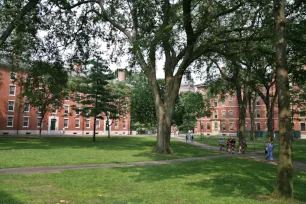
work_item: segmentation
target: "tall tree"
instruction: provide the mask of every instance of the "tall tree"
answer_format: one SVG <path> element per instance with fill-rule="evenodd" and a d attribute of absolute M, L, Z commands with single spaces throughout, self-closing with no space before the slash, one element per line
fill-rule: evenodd
<path fill-rule="evenodd" d="M 37 108 L 38 112 L 41 117 L 39 130 L 39 134 L 41 137 L 42 126 L 42 122 L 47 113 L 52 111 L 52 108 L 56 108 L 62 107 L 65 94 L 64 90 L 67 84 L 68 79 L 68 75 L 64 68 L 62 64 L 58 62 L 50 63 L 42 61 L 33 61 L 29 67 L 27 77 L 21 85 L 24 87 L 24 91 L 21 95 L 25 97 L 25 102 L 30 104 L 31 107 Z"/>
<path fill-rule="evenodd" d="M 113 79 L 113 75 L 107 64 L 103 61 L 99 62 L 91 61 L 86 65 L 82 65 L 88 67 L 88 70 L 84 70 L 79 76 L 75 77 L 71 85 L 73 90 L 83 94 L 83 96 L 77 101 L 83 105 L 80 111 L 84 117 L 93 117 L 94 119 L 93 141 L 97 140 L 96 139 L 96 122 L 97 118 L 99 119 L 103 119 L 102 112 L 106 113 L 112 106 L 111 102 L 113 97 L 112 94 L 106 87 L 109 82 L 109 80 Z"/>
<path fill-rule="evenodd" d="M 291 126 L 290 104 L 289 97 L 289 82 L 287 65 L 286 48 L 285 25 L 286 25 L 285 6 L 285 0 L 274 0 L 274 9 L 275 31 L 276 60 L 277 90 L 278 99 L 279 119 L 279 163 L 277 168 L 276 185 L 274 191 L 274 196 L 281 198 L 289 199 L 293 199 L 293 178 L 292 155 L 292 149 Z"/>
<path fill-rule="evenodd" d="M 101 0 L 78 1 L 59 1 L 53 0 L 60 10 L 51 12 L 57 15 L 53 15 L 54 28 L 59 34 L 53 33 L 54 37 L 64 38 L 62 42 L 69 42 L 78 35 L 79 28 L 88 25 L 95 32 L 87 33 L 94 37 L 103 36 L 111 42 L 121 43 L 125 45 L 129 44 L 129 50 L 133 57 L 144 72 L 148 79 L 152 90 L 158 126 L 157 135 L 157 142 L 154 150 L 159 153 L 173 153 L 170 144 L 170 130 L 174 109 L 175 101 L 178 95 L 179 89 L 183 75 L 188 67 L 197 62 L 204 60 L 203 56 L 211 52 L 213 47 L 219 45 L 228 44 L 232 42 L 242 41 L 251 36 L 251 32 L 242 38 L 232 33 L 238 33 L 242 30 L 248 30 L 251 26 L 248 20 L 254 13 L 257 7 L 256 2 L 252 2 L 237 0 L 219 2 L 211 0 L 199 1 L 190 0 L 174 1 L 167 0 L 153 1 L 134 0 L 130 1 L 120 0 L 117 1 Z M 164 60 L 163 69 L 165 73 L 164 77 L 165 85 L 165 97 L 161 98 L 161 93 L 160 86 L 156 79 L 157 61 L 162 56 Z M 74 14 L 82 17 L 78 28 L 71 29 L 73 24 L 69 19 L 75 19 Z M 109 30 L 111 35 L 103 35 L 100 27 L 112 25 Z M 66 22 L 65 26 L 59 26 L 57 19 L 61 19 L 61 25 Z M 63 32 L 63 27 L 71 30 Z M 79 12 L 73 12 L 78 9 Z M 67 35 L 72 32 L 71 36 Z"/>
<path fill-rule="evenodd" d="M 210 101 L 209 99 L 204 97 L 200 92 L 193 92 L 189 91 L 187 92 L 183 92 L 179 94 L 179 98 L 175 108 L 174 117 L 173 116 L 174 124 L 177 125 L 180 129 L 185 130 L 189 130 L 193 129 L 196 123 L 198 118 L 211 115 L 211 108 Z"/>

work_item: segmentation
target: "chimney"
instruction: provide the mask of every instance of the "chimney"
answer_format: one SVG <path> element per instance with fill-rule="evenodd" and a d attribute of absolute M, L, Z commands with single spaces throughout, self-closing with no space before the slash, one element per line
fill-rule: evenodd
<path fill-rule="evenodd" d="M 125 81 L 126 79 L 126 75 L 125 70 L 119 69 L 118 72 L 118 80 L 121 81 Z"/>

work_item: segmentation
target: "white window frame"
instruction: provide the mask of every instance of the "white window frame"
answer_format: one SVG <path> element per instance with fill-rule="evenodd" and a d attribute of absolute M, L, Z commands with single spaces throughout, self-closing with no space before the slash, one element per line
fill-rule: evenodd
<path fill-rule="evenodd" d="M 226 110 L 222 111 L 222 119 L 226 119 L 226 111 L 224 111 Z"/>
<path fill-rule="evenodd" d="M 214 119 L 218 119 L 218 112 L 216 109 L 213 113 L 213 115 Z M 215 117 L 216 115 L 217 117 Z M 215 115 L 215 113 L 216 113 L 216 114 Z"/>
<path fill-rule="evenodd" d="M 15 108 L 15 100 L 8 100 L 8 109 L 7 108 L 8 112 L 14 112 Z M 13 102 L 13 107 L 12 105 L 13 109 L 14 110 L 11 110 L 9 109 L 10 105 L 9 103 L 12 102 Z"/>
<path fill-rule="evenodd" d="M 255 110 L 255 117 L 256 115 L 255 119 L 256 118 L 261 118 L 261 111 L 258 109 Z M 259 117 L 258 117 L 258 113 L 259 113 Z"/>
<path fill-rule="evenodd" d="M 100 129 L 100 119 L 96 119 L 96 129 Z"/>
<path fill-rule="evenodd" d="M 123 129 L 127 129 L 127 121 L 125 120 L 123 120 Z"/>
<path fill-rule="evenodd" d="M 70 93 L 68 93 L 65 97 L 65 101 L 70 101 Z M 66 98 L 67 96 L 68 98 L 69 99 Z"/>
<path fill-rule="evenodd" d="M 30 109 L 30 104 L 25 102 L 24 105 L 24 111 L 25 113 L 29 113 L 31 108 Z M 25 108 L 27 104 L 28 108 L 27 112 L 25 109 Z"/>
<path fill-rule="evenodd" d="M 10 115 L 8 115 L 7 118 L 7 122 L 6 127 L 13 127 L 14 123 L 14 116 Z M 9 122 L 9 118 L 12 118 L 12 122 L 11 120 L 12 125 L 11 126 L 7 124 L 9 123 Z"/>
<path fill-rule="evenodd" d="M 219 123 L 215 121 L 214 124 L 214 130 L 219 130 L 218 124 Z"/>
<path fill-rule="evenodd" d="M 70 106 L 66 104 L 64 106 L 64 114 L 67 114 L 68 115 L 70 113 L 69 108 L 70 110 Z M 69 112 L 66 113 L 66 107 L 68 107 L 67 111 Z"/>
<path fill-rule="evenodd" d="M 233 110 L 229 110 L 229 118 L 233 119 L 234 117 L 234 111 Z M 230 112 L 231 113 L 232 111 L 232 118 L 231 116 Z"/>
<path fill-rule="evenodd" d="M 15 96 L 16 94 L 16 85 L 12 84 L 10 84 L 9 87 L 9 96 Z M 14 94 L 11 94 L 11 87 L 14 87 Z"/>
<path fill-rule="evenodd" d="M 226 131 L 226 123 L 224 121 L 221 125 L 221 129 L 222 131 Z M 223 124 L 225 128 L 223 130 Z"/>
<path fill-rule="evenodd" d="M 65 128 L 69 128 L 69 118 L 64 118 L 64 125 L 63 123 L 64 127 Z M 65 121 L 67 121 L 67 124 L 65 124 Z"/>
<path fill-rule="evenodd" d="M 119 129 L 119 120 L 117 120 L 119 119 L 115 120 L 115 126 L 114 124 L 115 128 L 115 129 Z"/>
<path fill-rule="evenodd" d="M 229 123 L 229 130 L 232 131 L 234 130 L 234 123 L 230 122 L 232 123 Z"/>
<path fill-rule="evenodd" d="M 227 105 L 226 104 L 225 99 L 222 99 L 221 104 L 223 106 Z"/>
<path fill-rule="evenodd" d="M 29 116 L 23 116 L 22 127 L 27 128 L 29 127 L 29 121 L 30 123 Z M 24 125 L 25 119 L 26 117 L 27 119 L 27 126 Z"/>
<path fill-rule="evenodd" d="M 86 119 L 85 126 L 86 128 L 90 128 L 90 119 Z"/>
<path fill-rule="evenodd" d="M 306 131 L 306 123 L 301 123 L 300 124 L 300 131 L 301 131 L 305 132 L 303 131 Z M 305 129 L 303 130 L 302 129 L 302 124 L 304 124 Z"/>
<path fill-rule="evenodd" d="M 261 129 L 261 123 L 260 122 L 256 122 L 255 125 L 255 129 L 256 131 L 260 131 Z M 259 125 L 260 128 L 258 130 L 258 123 Z"/>
<path fill-rule="evenodd" d="M 255 102 L 256 106 L 259 106 L 260 104 L 260 99 L 261 98 L 257 97 Z"/>
<path fill-rule="evenodd" d="M 229 101 L 229 106 L 234 106 L 234 102 L 233 98 L 230 98 Z"/>
<path fill-rule="evenodd" d="M 37 128 L 41 127 L 40 126 L 39 127 L 40 121 L 42 117 L 37 117 Z M 43 126 L 43 121 L 41 121 L 42 125 L 41 126 L 42 128 Z"/>
<path fill-rule="evenodd" d="M 80 120 L 81 119 L 77 118 L 75 120 L 75 128 L 81 128 L 80 127 Z M 78 127 L 77 126 L 78 123 Z M 77 123 L 77 121 L 78 121 L 78 122 Z"/>
<path fill-rule="evenodd" d="M 80 111 L 81 107 L 77 106 L 75 109 L 76 115 L 80 115 L 81 113 L 81 109 Z"/>

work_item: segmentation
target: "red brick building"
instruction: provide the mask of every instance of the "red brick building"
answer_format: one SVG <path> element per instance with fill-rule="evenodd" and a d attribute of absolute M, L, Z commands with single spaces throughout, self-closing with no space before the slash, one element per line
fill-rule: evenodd
<path fill-rule="evenodd" d="M 24 103 L 24 100 L 19 97 L 22 88 L 14 81 L 15 77 L 19 77 L 23 75 L 22 73 L 15 73 L 3 68 L 0 68 L 0 72 L 2 76 L 0 91 L 0 135 L 35 135 L 39 134 L 39 126 L 40 116 L 37 109 L 29 106 L 29 104 Z M 47 113 L 42 122 L 42 135 L 59 135 L 63 134 L 68 135 L 92 135 L 94 122 L 92 117 L 84 117 L 76 110 L 71 108 L 74 106 L 82 106 L 71 99 L 70 96 L 66 96 L 64 103 L 62 108 L 53 110 L 52 113 Z M 111 126 L 110 130 L 112 135 L 126 135 L 130 133 L 130 115 L 128 112 L 125 116 L 117 120 L 111 121 Z M 97 120 L 96 129 L 96 135 L 107 135 L 106 124 L 106 120 Z M 118 71 L 118 80 L 125 80 L 125 72 Z M 80 93 L 71 93 L 77 95 Z"/>
<path fill-rule="evenodd" d="M 199 118 L 195 127 L 194 132 L 197 133 L 203 133 L 206 135 L 220 135 L 233 136 L 237 134 L 238 128 L 239 113 L 238 106 L 238 102 L 236 97 L 234 96 L 227 95 L 224 100 L 218 98 L 212 99 L 212 103 L 213 109 L 211 116 L 207 117 Z M 267 131 L 266 106 L 262 100 L 259 96 L 256 100 L 255 119 L 255 130 Z M 295 113 L 293 122 L 294 126 L 294 130 L 301 131 L 301 138 L 306 138 L 306 119 L 304 114 L 296 115 Z M 277 106 L 275 106 L 273 119 L 274 123 L 274 130 L 278 132 L 278 111 Z M 251 123 L 249 113 L 247 110 L 246 125 L 246 130 L 251 130 Z M 205 88 L 199 86 L 195 90 L 202 92 L 205 96 L 206 92 Z M 275 91 L 272 88 L 271 92 Z"/>

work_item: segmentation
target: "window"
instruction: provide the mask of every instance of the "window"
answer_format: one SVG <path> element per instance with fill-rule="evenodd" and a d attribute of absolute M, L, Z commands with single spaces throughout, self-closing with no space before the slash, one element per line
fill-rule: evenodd
<path fill-rule="evenodd" d="M 15 101 L 8 101 L 8 111 L 10 112 L 14 112 L 14 107 Z"/>
<path fill-rule="evenodd" d="M 260 98 L 257 98 L 256 101 L 256 105 L 260 105 Z"/>
<path fill-rule="evenodd" d="M 214 122 L 214 130 L 218 130 L 219 129 L 218 126 L 218 122 Z"/>
<path fill-rule="evenodd" d="M 90 128 L 90 119 L 87 119 L 86 122 L 86 128 Z"/>
<path fill-rule="evenodd" d="M 214 100 L 214 107 L 217 107 L 218 105 L 218 100 Z"/>
<path fill-rule="evenodd" d="M 28 103 L 24 103 L 24 112 L 29 112 L 30 110 L 30 104 Z"/>
<path fill-rule="evenodd" d="M 69 124 L 69 119 L 68 118 L 64 118 L 64 128 L 68 128 Z"/>
<path fill-rule="evenodd" d="M 117 119 L 115 122 L 115 129 L 118 129 L 119 127 L 119 121 Z"/>
<path fill-rule="evenodd" d="M 42 128 L 43 126 L 43 122 L 41 125 L 41 117 L 38 117 L 37 120 L 37 127 L 40 127 L 40 123 Z"/>
<path fill-rule="evenodd" d="M 14 117 L 15 116 L 8 116 L 7 119 L 7 127 L 13 127 Z"/>
<path fill-rule="evenodd" d="M 223 98 L 221 104 L 222 102 L 222 106 L 225 106 L 225 100 Z"/>
<path fill-rule="evenodd" d="M 76 113 L 76 115 L 80 115 L 80 111 L 81 113 L 80 108 L 81 107 L 76 107 L 75 111 Z"/>
<path fill-rule="evenodd" d="M 301 127 L 301 131 L 306 131 L 305 123 L 300 123 Z"/>
<path fill-rule="evenodd" d="M 10 75 L 10 80 L 14 81 L 15 80 L 17 75 L 16 72 L 11 72 Z"/>
<path fill-rule="evenodd" d="M 218 117 L 218 112 L 216 111 L 214 111 L 214 119 L 217 119 Z"/>
<path fill-rule="evenodd" d="M 245 123 L 245 128 L 247 131 L 247 127 L 248 123 Z"/>
<path fill-rule="evenodd" d="M 256 118 L 260 118 L 261 117 L 260 112 L 260 110 L 256 110 Z"/>
<path fill-rule="evenodd" d="M 300 117 L 305 117 L 305 110 L 300 110 Z"/>
<path fill-rule="evenodd" d="M 29 117 L 25 117 L 27 116 L 23 117 L 23 127 L 29 127 Z"/>
<path fill-rule="evenodd" d="M 126 120 L 123 120 L 123 129 L 126 129 Z"/>
<path fill-rule="evenodd" d="M 229 130 L 232 131 L 234 130 L 234 124 L 233 123 L 229 123 Z"/>
<path fill-rule="evenodd" d="M 222 117 L 223 119 L 226 118 L 226 111 L 222 111 Z"/>
<path fill-rule="evenodd" d="M 230 98 L 229 101 L 229 106 L 233 106 L 233 98 Z"/>
<path fill-rule="evenodd" d="M 80 128 L 80 119 L 77 118 L 75 121 L 75 128 Z"/>
<path fill-rule="evenodd" d="M 100 127 L 100 120 L 98 118 L 96 121 L 96 128 L 99 129 Z"/>
<path fill-rule="evenodd" d="M 222 123 L 222 131 L 226 131 L 226 123 Z"/>
<path fill-rule="evenodd" d="M 256 130 L 261 130 L 260 123 L 256 123 Z"/>
<path fill-rule="evenodd" d="M 207 126 L 206 129 L 209 130 L 210 130 L 210 123 L 207 123 L 206 126 Z"/>
<path fill-rule="evenodd" d="M 65 105 L 64 108 L 64 114 L 69 114 L 69 105 Z"/>
<path fill-rule="evenodd" d="M 234 116 L 233 111 L 229 111 L 229 118 L 234 118 Z"/>
<path fill-rule="evenodd" d="M 14 85 L 10 85 L 9 90 L 9 95 L 11 96 L 15 96 L 16 86 Z"/>
<path fill-rule="evenodd" d="M 53 104 L 52 107 L 52 114 L 56 114 L 57 110 L 56 105 Z"/>

